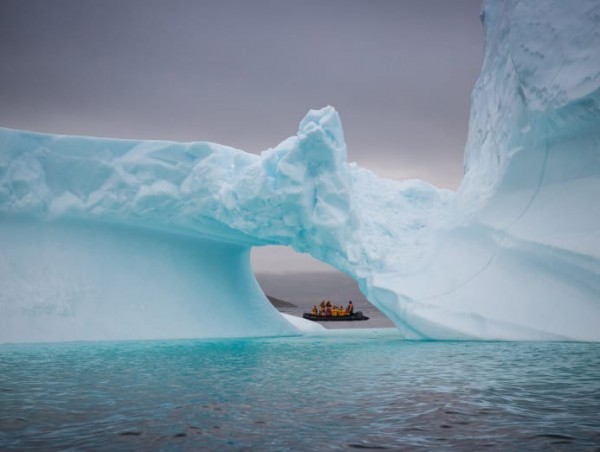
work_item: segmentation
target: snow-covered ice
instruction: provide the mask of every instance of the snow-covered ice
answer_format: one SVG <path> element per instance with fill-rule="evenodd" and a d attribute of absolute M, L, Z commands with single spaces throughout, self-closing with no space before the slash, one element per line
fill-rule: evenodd
<path fill-rule="evenodd" d="M 271 244 L 287 245 L 330 264 L 357 279 L 366 297 L 393 320 L 407 338 L 462 339 L 600 340 L 600 6 L 596 0 L 561 1 L 506 0 L 484 2 L 482 9 L 486 43 L 482 72 L 474 90 L 465 159 L 465 177 L 457 192 L 439 189 L 421 180 L 390 181 L 346 161 L 346 147 L 340 117 L 332 107 L 310 111 L 300 124 L 298 133 L 258 156 L 214 143 L 119 140 L 64 136 L 0 129 L 0 342 L 15 341 L 191 337 L 230 337 L 299 334 L 308 329 L 303 323 L 286 321 L 267 301 L 253 277 L 249 262 L 250 247 Z"/>

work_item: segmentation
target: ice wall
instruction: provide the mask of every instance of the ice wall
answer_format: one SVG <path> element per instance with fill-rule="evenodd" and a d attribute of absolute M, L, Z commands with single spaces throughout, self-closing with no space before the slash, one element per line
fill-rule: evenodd
<path fill-rule="evenodd" d="M 427 264 L 416 273 L 394 272 L 373 275 L 365 288 L 371 299 L 379 298 L 410 336 L 439 338 L 558 339 L 600 340 L 600 4 L 596 1 L 509 1 L 484 1 L 481 14 L 485 30 L 485 56 L 481 74 L 474 89 L 465 160 L 466 173 L 456 198 L 456 223 L 435 229 L 436 245 L 427 258 Z"/>
<path fill-rule="evenodd" d="M 277 231 L 280 225 L 266 218 L 274 227 L 259 234 L 250 235 L 261 226 L 252 219 L 267 210 L 268 182 L 258 174 L 262 160 L 256 156 L 212 143 L 189 143 L 148 142 L 57 136 L 0 129 L 0 342 L 76 340 L 267 336 L 298 334 L 304 320 L 290 324 L 269 303 L 254 279 L 249 260 L 250 246 L 268 243 L 261 237 Z"/>
<path fill-rule="evenodd" d="M 221 243 L 181 234 L 174 234 L 142 227 L 72 221 L 33 221 L 29 218 L 3 218 L 0 222 L 0 338 L 2 342 L 35 342 L 79 340 L 188 338 L 203 337 L 238 337 L 297 334 L 266 301 L 252 274 L 248 259 L 248 249 L 235 244 Z"/>
<path fill-rule="evenodd" d="M 408 338 L 459 339 L 547 339 L 600 340 L 600 15 L 596 1 L 506 1 L 485 2 L 482 9 L 486 40 L 484 66 L 474 91 L 465 162 L 466 176 L 457 194 L 420 181 L 389 181 L 347 162 L 342 125 L 333 107 L 309 112 L 300 125 L 297 135 L 257 156 L 216 144 L 101 139 L 58 136 L 0 129 L 0 341 L 240 336 L 298 334 L 303 325 L 286 321 L 269 305 L 250 272 L 248 255 L 250 247 L 279 243 L 309 253 L 356 278 L 367 297 L 395 322 Z"/>

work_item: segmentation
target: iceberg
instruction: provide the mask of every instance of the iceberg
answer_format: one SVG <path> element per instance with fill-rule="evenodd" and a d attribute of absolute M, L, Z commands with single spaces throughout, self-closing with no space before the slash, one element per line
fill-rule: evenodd
<path fill-rule="evenodd" d="M 268 302 L 253 276 L 248 257 L 252 247 L 277 243 L 314 256 L 356 279 L 367 298 L 393 320 L 407 339 L 532 340 L 600 341 L 600 85 L 600 6 L 593 0 L 535 2 L 531 0 L 484 1 L 481 14 L 486 40 L 483 69 L 474 89 L 465 158 L 465 175 L 458 191 L 443 190 L 419 180 L 391 181 L 348 162 L 340 117 L 333 107 L 310 111 L 301 122 L 297 134 L 258 156 L 215 143 L 123 140 L 53 135 L 0 128 L 0 342 L 296 335 L 320 330 L 309 322 L 280 315 Z"/>

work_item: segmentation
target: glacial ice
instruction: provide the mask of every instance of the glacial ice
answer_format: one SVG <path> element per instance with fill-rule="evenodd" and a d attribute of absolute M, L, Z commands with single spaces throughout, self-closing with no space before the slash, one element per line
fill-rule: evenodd
<path fill-rule="evenodd" d="M 62 136 L 0 129 L 0 342 L 294 335 L 317 327 L 281 316 L 267 301 L 253 277 L 249 263 L 250 247 L 279 243 L 306 252 L 355 278 L 368 299 L 389 316 L 408 339 L 600 340 L 600 6 L 596 0 L 549 1 L 507 0 L 483 2 L 482 13 L 486 43 L 482 72 L 474 89 L 465 158 L 465 177 L 457 192 L 439 189 L 421 180 L 390 181 L 346 161 L 346 148 L 340 118 L 332 107 L 310 111 L 300 124 L 298 134 L 257 156 L 211 142 L 183 143 Z"/>

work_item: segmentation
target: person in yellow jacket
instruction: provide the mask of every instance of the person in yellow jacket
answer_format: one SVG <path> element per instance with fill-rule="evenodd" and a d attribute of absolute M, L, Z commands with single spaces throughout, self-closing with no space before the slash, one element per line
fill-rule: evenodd
<path fill-rule="evenodd" d="M 347 315 L 352 315 L 353 313 L 353 309 L 354 309 L 352 301 L 350 300 L 346 309 Z"/>

